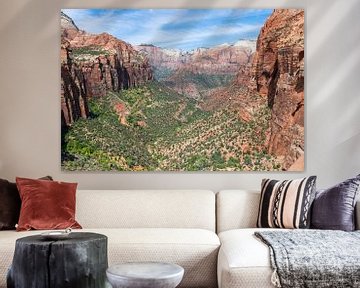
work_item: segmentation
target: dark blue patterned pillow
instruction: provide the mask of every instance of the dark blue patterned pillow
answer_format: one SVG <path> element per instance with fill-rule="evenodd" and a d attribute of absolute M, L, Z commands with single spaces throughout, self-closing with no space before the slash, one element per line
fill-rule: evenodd
<path fill-rule="evenodd" d="M 359 193 L 360 179 L 360 174 L 354 178 L 348 179 L 334 186 L 327 189 L 317 191 L 312 207 L 311 228 L 318 229 L 353 231 L 355 228 L 355 205 L 357 194 Z"/>

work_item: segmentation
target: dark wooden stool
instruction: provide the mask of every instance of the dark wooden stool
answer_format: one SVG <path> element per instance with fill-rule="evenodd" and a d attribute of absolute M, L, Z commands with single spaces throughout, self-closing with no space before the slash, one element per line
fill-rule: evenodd
<path fill-rule="evenodd" d="M 107 236 L 95 233 L 79 232 L 72 232 L 66 239 L 58 240 L 48 240 L 39 235 L 20 238 L 16 241 L 15 251 L 12 266 L 8 273 L 7 284 L 7 288 L 101 288 L 106 286 L 106 270 L 108 266 L 107 251 Z"/>

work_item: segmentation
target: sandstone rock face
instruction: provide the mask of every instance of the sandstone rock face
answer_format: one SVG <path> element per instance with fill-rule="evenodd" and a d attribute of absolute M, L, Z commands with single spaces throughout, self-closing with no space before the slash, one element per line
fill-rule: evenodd
<path fill-rule="evenodd" d="M 304 47 L 304 11 L 299 9 L 275 9 L 262 28 L 258 38 L 256 50 L 250 62 L 241 65 L 234 80 L 229 87 L 215 91 L 204 105 L 204 109 L 214 109 L 228 107 L 239 112 L 240 119 L 251 119 L 259 106 L 267 104 L 271 111 L 271 116 L 266 146 L 269 153 L 276 155 L 282 164 L 282 168 L 286 170 L 290 168 L 299 171 L 304 170 Z M 292 166 L 295 161 L 296 165 Z"/>
<path fill-rule="evenodd" d="M 151 66 L 155 67 L 166 68 L 172 70 L 177 70 L 177 69 L 189 71 L 195 73 L 201 73 L 214 74 L 219 73 L 236 74 L 241 64 L 248 63 L 252 54 L 255 50 L 255 41 L 251 40 L 241 40 L 232 45 L 224 44 L 208 48 L 198 48 L 188 52 L 184 52 L 180 50 L 170 49 L 165 49 L 151 45 L 140 45 L 135 48 L 148 57 Z"/>
<path fill-rule="evenodd" d="M 76 25 L 72 19 L 68 16 L 65 13 L 61 12 L 61 30 L 69 29 L 73 29 L 79 31 L 78 27 Z"/>
<path fill-rule="evenodd" d="M 61 23 L 60 21 L 61 29 L 61 39 L 65 38 L 69 40 L 71 39 L 80 33 L 86 33 L 83 31 L 79 30 L 79 29 L 71 18 L 65 14 L 66 13 L 61 12 Z"/>
<path fill-rule="evenodd" d="M 193 52 L 190 63 L 188 65 L 188 69 L 199 73 L 204 72 L 211 73 L 215 73 L 236 74 L 240 66 L 240 65 L 249 63 L 252 54 L 255 50 L 250 46 L 242 46 L 240 41 L 237 45 L 233 45 L 225 44 L 206 49 L 198 49 Z"/>
<path fill-rule="evenodd" d="M 267 99 L 268 105 L 272 110 L 272 116 L 270 125 L 271 129 L 269 144 L 269 152 L 278 156 L 284 157 L 283 167 L 287 169 L 304 153 L 304 11 L 300 9 L 276 9 L 266 22 L 260 33 L 257 42 L 257 49 L 253 61 L 251 73 L 256 85 L 256 90 Z"/>
<path fill-rule="evenodd" d="M 181 50 L 173 49 L 168 49 L 162 48 L 152 45 L 140 45 L 135 47 L 141 54 L 146 56 L 149 60 L 150 65 L 153 67 L 159 67 L 174 70 L 181 66 L 189 61 L 190 55 L 189 53 L 183 52 Z"/>
<path fill-rule="evenodd" d="M 61 55 L 62 101 L 62 115 L 67 126 L 80 117 L 87 118 L 88 114 L 87 102 L 89 98 L 106 96 L 107 91 L 118 91 L 122 89 L 126 89 L 140 85 L 152 79 L 152 71 L 147 59 L 133 48 L 131 45 L 112 36 L 106 33 L 95 35 L 80 31 L 69 17 L 62 13 L 61 18 L 62 29 L 61 40 Z"/>
<path fill-rule="evenodd" d="M 249 63 L 254 52 L 256 42 L 253 40 L 241 40 L 233 44 L 224 44 L 208 48 L 199 48 L 186 52 L 180 50 L 170 49 L 165 49 L 151 45 L 144 45 L 136 46 L 136 49 L 148 58 L 150 65 L 154 68 L 155 79 L 161 82 L 178 93 L 199 100 L 205 100 L 216 90 L 227 85 L 237 73 L 240 66 Z"/>
<path fill-rule="evenodd" d="M 80 118 L 87 118 L 89 114 L 88 104 L 87 103 L 86 82 L 84 76 L 81 69 L 77 64 L 73 62 L 70 56 L 69 41 L 63 38 L 61 41 L 61 111 L 61 124 L 62 128 L 63 128 Z"/>
<path fill-rule="evenodd" d="M 81 68 L 87 81 L 87 92 L 89 97 L 101 97 L 105 95 L 108 90 L 118 91 L 122 89 L 126 89 L 140 85 L 147 81 L 152 79 L 152 74 L 151 69 L 146 58 L 133 49 L 131 45 L 112 36 L 106 33 L 94 35 L 80 33 L 70 40 L 70 44 L 73 54 L 74 61 L 76 61 Z"/>

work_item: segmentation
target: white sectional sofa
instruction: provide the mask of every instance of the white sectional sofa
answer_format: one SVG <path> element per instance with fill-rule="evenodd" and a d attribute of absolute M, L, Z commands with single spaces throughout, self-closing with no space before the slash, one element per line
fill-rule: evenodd
<path fill-rule="evenodd" d="M 204 190 L 121 190 L 116 191 L 104 190 L 78 190 L 76 195 L 77 199 L 76 218 L 83 227 L 82 231 L 101 233 L 108 237 L 108 259 L 109 265 L 122 262 L 143 261 L 160 261 L 176 263 L 184 267 L 185 271 L 184 277 L 180 287 L 217 287 L 216 271 L 218 251 L 220 246 L 220 241 L 215 232 L 215 192 Z M 6 276 L 8 268 L 11 264 L 15 246 L 15 240 L 18 238 L 41 233 L 45 231 L 30 231 L 26 232 L 6 231 L 0 231 L 0 288 L 6 287 Z"/>
<path fill-rule="evenodd" d="M 244 287 L 273 287 L 270 281 L 271 273 L 269 253 L 268 247 L 253 236 L 253 232 L 260 229 L 255 228 L 260 194 L 255 191 L 233 190 L 226 190 L 216 193 L 206 190 L 93 190 L 78 190 L 76 218 L 84 229 L 79 231 L 97 232 L 108 236 L 108 255 L 109 265 L 122 262 L 145 261 L 162 261 L 175 263 L 184 267 L 185 271 L 184 277 L 180 287 L 209 287 L 231 288 Z M 16 239 L 22 237 L 41 233 L 45 231 L 18 232 L 14 231 L 0 231 L 0 288 L 6 287 L 6 277 L 7 269 L 11 265 Z M 357 209 L 357 221 L 359 230 L 360 216 L 360 206 L 358 202 Z"/>

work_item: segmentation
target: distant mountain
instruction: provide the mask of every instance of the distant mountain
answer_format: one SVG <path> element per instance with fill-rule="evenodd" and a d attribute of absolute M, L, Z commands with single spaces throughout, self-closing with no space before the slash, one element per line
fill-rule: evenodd
<path fill-rule="evenodd" d="M 208 48 L 199 48 L 186 52 L 179 49 L 170 49 L 158 47 L 150 44 L 150 45 L 143 44 L 134 47 L 139 51 L 140 51 L 149 58 L 149 63 L 157 69 L 161 68 L 175 70 L 187 66 L 186 69 L 196 73 L 202 72 L 209 73 L 236 73 L 240 64 L 248 63 L 253 52 L 255 52 L 256 46 L 256 40 L 240 40 L 233 44 L 226 43 Z"/>
<path fill-rule="evenodd" d="M 209 94 L 211 89 L 222 87 L 228 84 L 237 73 L 241 65 L 247 64 L 251 61 L 251 57 L 255 50 L 256 40 L 241 40 L 233 44 L 226 43 L 216 46 L 208 48 L 201 47 L 187 52 L 177 49 L 170 49 L 162 48 L 152 45 L 141 45 L 134 47 L 150 60 L 149 62 L 153 69 L 155 79 L 162 82 L 168 87 L 173 89 L 177 92 L 188 96 L 192 98 L 199 99 L 205 98 Z"/>
<path fill-rule="evenodd" d="M 256 51 L 256 40 L 250 40 L 242 39 L 238 41 L 233 44 L 235 46 L 244 47 L 242 48 L 247 48 L 254 52 Z"/>
<path fill-rule="evenodd" d="M 156 69 L 168 69 L 175 70 L 188 61 L 190 55 L 181 51 L 182 50 L 161 48 L 153 45 L 139 45 L 133 47 L 148 58 L 151 66 Z"/>

